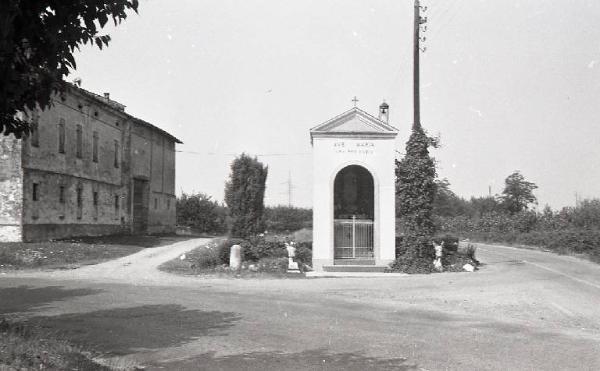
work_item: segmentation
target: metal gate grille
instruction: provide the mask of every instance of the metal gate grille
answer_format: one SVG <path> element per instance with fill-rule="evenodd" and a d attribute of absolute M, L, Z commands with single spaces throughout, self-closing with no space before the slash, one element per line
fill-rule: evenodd
<path fill-rule="evenodd" d="M 374 224 L 372 220 L 366 220 L 353 218 L 351 219 L 334 219 L 334 259 L 373 258 L 373 226 Z"/>

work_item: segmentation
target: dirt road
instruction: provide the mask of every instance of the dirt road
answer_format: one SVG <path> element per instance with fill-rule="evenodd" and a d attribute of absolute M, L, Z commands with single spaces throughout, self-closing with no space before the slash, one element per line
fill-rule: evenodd
<path fill-rule="evenodd" d="M 508 370 L 598 370 L 600 364 L 600 266 L 578 259 L 542 252 L 484 245 L 479 245 L 478 256 L 486 265 L 477 273 L 454 273 L 386 278 L 334 278 L 271 280 L 210 279 L 199 277 L 179 277 L 156 271 L 154 267 L 207 240 L 189 240 L 166 247 L 145 250 L 138 254 L 110 262 L 66 272 L 34 272 L 0 275 L 0 313 L 24 316 L 47 327 L 63 331 L 73 340 L 107 354 L 113 365 L 144 364 L 150 369 L 197 370 L 261 369 L 374 370 L 400 369 L 455 370 L 471 369 Z"/>

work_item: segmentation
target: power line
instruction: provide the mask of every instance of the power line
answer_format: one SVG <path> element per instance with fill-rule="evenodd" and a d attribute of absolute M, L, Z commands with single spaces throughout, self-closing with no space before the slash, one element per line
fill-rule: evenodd
<path fill-rule="evenodd" d="M 190 154 L 208 156 L 238 156 L 242 153 L 227 153 L 205 152 L 190 151 L 178 150 L 174 151 L 176 152 Z M 295 156 L 299 156 L 310 155 L 313 153 L 307 152 L 303 153 L 276 153 L 254 154 L 250 154 L 257 157 L 276 157 Z"/>
<path fill-rule="evenodd" d="M 432 31 L 431 37 L 435 37 L 447 26 L 452 23 L 455 17 L 459 14 L 461 9 L 464 4 L 464 0 L 457 0 L 451 4 L 442 15 L 436 23 L 437 27 Z"/>

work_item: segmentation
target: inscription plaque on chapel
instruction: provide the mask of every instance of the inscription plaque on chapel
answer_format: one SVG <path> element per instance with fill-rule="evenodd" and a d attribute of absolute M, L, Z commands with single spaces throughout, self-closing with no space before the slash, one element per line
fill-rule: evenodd
<path fill-rule="evenodd" d="M 371 141 L 338 141 L 333 143 L 335 153 L 339 153 L 360 154 L 369 155 L 374 153 L 375 147 L 375 143 Z"/>

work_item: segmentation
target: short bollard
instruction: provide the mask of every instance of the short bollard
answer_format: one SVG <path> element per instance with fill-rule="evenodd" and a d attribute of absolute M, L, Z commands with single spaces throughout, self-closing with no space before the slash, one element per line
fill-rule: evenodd
<path fill-rule="evenodd" d="M 238 270 L 241 266 L 241 246 L 236 244 L 237 245 L 232 245 L 230 251 L 230 258 L 229 263 L 230 269 Z"/>

